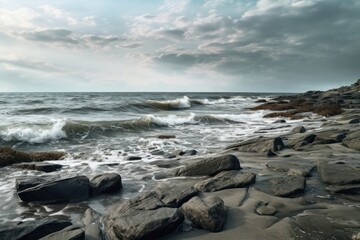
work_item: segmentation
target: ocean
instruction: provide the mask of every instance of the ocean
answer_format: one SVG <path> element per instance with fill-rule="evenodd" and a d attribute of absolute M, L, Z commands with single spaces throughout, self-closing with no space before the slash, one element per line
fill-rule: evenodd
<path fill-rule="evenodd" d="M 90 200 L 82 205 L 90 206 L 100 212 L 104 212 L 108 204 L 122 198 L 127 198 L 152 187 L 157 181 L 166 181 L 168 177 L 163 174 L 164 168 L 151 163 L 158 161 L 177 161 L 176 152 L 194 150 L 195 157 L 214 153 L 229 144 L 257 135 L 277 134 L 288 131 L 296 124 L 296 120 L 290 121 L 283 128 L 273 128 L 274 119 L 262 118 L 268 111 L 252 111 L 247 109 L 257 105 L 256 101 L 260 99 L 269 99 L 278 94 L 264 93 L 0 93 L 0 145 L 27 151 L 63 151 L 67 153 L 65 159 L 60 161 L 50 161 L 65 165 L 62 170 L 51 174 L 61 177 L 76 175 L 84 175 L 90 178 L 105 172 L 116 172 L 122 176 L 124 188 L 120 194 L 104 198 Z M 0 169 L 0 221 L 5 222 L 9 220 L 28 220 L 41 216 L 61 214 L 70 206 L 59 205 L 53 208 L 38 205 L 24 206 L 20 204 L 14 190 L 15 179 L 20 176 L 50 174 L 7 167 Z M 128 156 L 141 156 L 141 160 L 129 161 Z M 173 135 L 175 138 L 161 139 L 159 135 Z M 74 218 L 79 217 L 69 210 Z"/>

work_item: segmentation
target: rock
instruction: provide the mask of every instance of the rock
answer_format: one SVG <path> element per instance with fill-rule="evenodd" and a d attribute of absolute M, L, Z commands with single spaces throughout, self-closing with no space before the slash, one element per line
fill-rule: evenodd
<path fill-rule="evenodd" d="M 39 239 L 48 235 L 52 233 L 63 229 L 71 225 L 71 222 L 67 220 L 61 220 L 49 218 L 44 218 L 37 220 L 33 221 L 19 222 L 9 222 L 0 226 L 0 239 L 8 240 L 33 239 Z"/>
<path fill-rule="evenodd" d="M 217 197 L 211 196 L 202 199 L 196 196 L 191 199 L 182 206 L 182 211 L 186 217 L 190 219 L 197 227 L 213 232 L 218 232 L 222 230 L 227 220 L 227 212 L 223 200 Z"/>
<path fill-rule="evenodd" d="M 266 163 L 267 168 L 271 169 L 275 171 L 284 172 L 291 175 L 295 175 L 304 176 L 302 177 L 310 176 L 311 171 L 314 169 L 315 165 L 311 162 L 304 159 L 288 159 L 284 160 L 278 160 L 270 161 Z"/>
<path fill-rule="evenodd" d="M 355 124 L 360 123 L 360 119 L 358 118 L 356 118 L 351 120 L 350 119 L 349 124 Z"/>
<path fill-rule="evenodd" d="M 274 215 L 277 211 L 277 209 L 271 206 L 263 205 L 264 206 L 260 206 L 256 208 L 256 212 L 261 215 Z"/>
<path fill-rule="evenodd" d="M 129 156 L 125 159 L 128 161 L 133 161 L 139 160 L 143 159 L 139 156 Z"/>
<path fill-rule="evenodd" d="M 354 184 L 350 185 L 346 185 L 336 186 L 332 186 L 326 187 L 326 190 L 333 194 L 338 193 L 348 194 L 355 195 L 360 195 L 360 184 Z"/>
<path fill-rule="evenodd" d="M 150 162 L 147 164 L 158 166 L 156 167 L 165 168 L 172 168 L 180 166 L 180 165 L 178 161 L 168 160 L 156 160 L 151 162 Z"/>
<path fill-rule="evenodd" d="M 163 202 L 164 206 L 169 207 L 180 207 L 183 203 L 187 201 L 198 193 L 198 190 L 191 185 L 187 184 L 179 184 L 175 185 L 165 184 L 160 184 L 155 190 L 155 191 L 159 199 Z"/>
<path fill-rule="evenodd" d="M 239 160 L 236 156 L 230 154 L 216 157 L 206 158 L 193 163 L 179 169 L 176 173 L 177 176 L 193 176 L 210 175 L 214 175 L 222 171 L 229 170 L 237 170 L 241 169 Z"/>
<path fill-rule="evenodd" d="M 296 126 L 298 127 L 294 127 L 291 132 L 294 133 L 302 133 L 306 132 L 306 128 L 302 126 Z"/>
<path fill-rule="evenodd" d="M 40 239 L 41 240 L 84 240 L 85 238 L 85 234 L 83 230 L 78 226 L 72 225 L 61 230 L 48 235 Z"/>
<path fill-rule="evenodd" d="M 39 185 L 56 181 L 61 177 L 59 176 L 55 175 L 51 175 L 47 176 L 40 176 L 42 177 L 36 176 L 32 176 L 20 177 L 16 178 L 15 185 L 15 187 L 17 191 L 21 191 L 28 188 L 34 187 Z"/>
<path fill-rule="evenodd" d="M 356 184 L 360 183 L 360 171 L 357 169 L 347 164 L 335 164 L 325 163 L 321 163 L 317 166 L 319 174 L 319 175 L 322 182 L 331 185 L 339 185 Z"/>
<path fill-rule="evenodd" d="M 234 170 L 230 171 L 224 171 L 219 173 L 213 177 L 200 182 L 196 183 L 194 187 L 198 189 L 200 191 L 206 192 L 210 192 L 217 191 L 230 188 L 239 188 L 246 187 L 250 185 L 255 182 L 256 174 L 252 173 L 244 173 L 240 171 Z"/>
<path fill-rule="evenodd" d="M 17 168 L 30 170 L 34 170 L 46 172 L 53 172 L 59 170 L 63 166 L 59 164 L 45 163 L 41 163 L 31 162 L 29 163 L 22 163 L 14 164 L 10 167 Z"/>
<path fill-rule="evenodd" d="M 96 213 L 92 208 L 88 208 L 84 213 L 84 214 L 80 222 L 82 225 L 86 226 L 90 224 L 95 222 L 98 217 L 99 219 L 99 214 Z"/>
<path fill-rule="evenodd" d="M 92 223 L 88 225 L 86 225 L 85 230 L 85 240 L 100 240 L 102 239 L 101 234 L 101 232 L 98 224 L 96 223 Z"/>
<path fill-rule="evenodd" d="M 349 148 L 360 151 L 360 128 L 358 128 L 348 134 L 344 140 L 343 138 L 343 142 L 342 140 L 343 145 Z"/>
<path fill-rule="evenodd" d="M 158 135 L 157 137 L 160 139 L 167 139 L 176 138 L 176 136 L 174 135 L 168 135 L 162 134 L 164 135 Z"/>
<path fill-rule="evenodd" d="M 279 137 L 275 138 L 260 137 L 258 138 L 251 139 L 237 143 L 230 145 L 225 148 L 226 150 L 231 149 L 237 149 L 238 151 L 249 152 L 265 153 L 269 151 L 270 150 L 275 151 L 273 152 L 279 151 L 285 148 L 282 138 Z"/>
<path fill-rule="evenodd" d="M 286 123 L 286 120 L 282 119 L 279 119 L 273 122 L 274 123 Z"/>
<path fill-rule="evenodd" d="M 106 236 L 109 240 L 126 239 L 157 239 L 166 235 L 176 230 L 183 221 L 184 220 L 183 216 L 179 210 L 175 208 L 161 208 L 153 210 L 137 211 L 128 214 L 120 215 L 116 212 L 104 218 L 104 231 Z"/>
<path fill-rule="evenodd" d="M 255 185 L 256 188 L 261 191 L 271 195 L 283 197 L 289 197 L 304 192 L 305 184 L 305 178 L 300 176 L 290 175 L 287 176 L 273 177 L 271 177 L 266 180 L 259 182 Z"/>
<path fill-rule="evenodd" d="M 187 156 L 192 156 L 197 154 L 197 151 L 193 149 L 191 150 L 186 150 L 184 154 L 182 155 Z"/>
<path fill-rule="evenodd" d="M 122 182 L 121 177 L 119 174 L 113 173 L 106 173 L 94 177 L 91 181 L 91 191 L 92 195 L 97 195 L 105 193 L 112 193 L 120 191 L 122 188 Z"/>
<path fill-rule="evenodd" d="M 323 131 L 319 132 L 316 133 L 316 138 L 314 139 L 314 143 L 319 144 L 327 144 L 336 143 L 340 142 L 347 136 L 348 132 L 347 130 L 330 129 L 330 130 Z"/>
<path fill-rule="evenodd" d="M 278 155 L 270 150 L 267 152 L 267 157 L 274 157 Z"/>
<path fill-rule="evenodd" d="M 74 177 L 60 180 L 48 183 L 41 184 L 33 187 L 27 188 L 21 191 L 16 192 L 21 200 L 27 202 L 35 202 L 43 204 L 50 204 L 70 202 L 77 202 L 89 199 L 90 183 L 88 178 L 84 176 L 77 176 L 79 177 Z"/>

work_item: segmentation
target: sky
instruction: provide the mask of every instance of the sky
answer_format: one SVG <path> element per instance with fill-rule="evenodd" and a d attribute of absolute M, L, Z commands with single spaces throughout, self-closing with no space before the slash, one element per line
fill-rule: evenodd
<path fill-rule="evenodd" d="M 31 0 L 0 0 L 0 92 L 24 91 L 47 92 L 109 91 L 113 92 L 142 91 L 259 92 L 301 92 L 309 90 L 324 90 L 350 84 L 360 78 L 360 0 L 354 0 L 150 0 L 59 0 L 55 1 Z"/>

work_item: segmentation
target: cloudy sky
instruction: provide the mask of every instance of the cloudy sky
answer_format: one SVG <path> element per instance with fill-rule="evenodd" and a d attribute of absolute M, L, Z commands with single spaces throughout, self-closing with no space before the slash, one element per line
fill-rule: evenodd
<path fill-rule="evenodd" d="M 95 0 L 91 1 L 77 0 L 59 0 L 55 1 L 33 0 L 0 0 L 0 91 L 205 91 L 298 92 L 313 89 L 323 90 L 355 82 L 360 76 L 360 1 L 356 0 L 153 0 Z"/>

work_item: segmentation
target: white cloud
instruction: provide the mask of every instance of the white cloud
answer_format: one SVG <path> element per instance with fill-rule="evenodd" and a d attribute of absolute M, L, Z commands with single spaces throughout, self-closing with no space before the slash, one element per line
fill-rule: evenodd
<path fill-rule="evenodd" d="M 8 31 L 15 28 L 16 29 L 25 29 L 34 28 L 35 26 L 32 21 L 41 15 L 38 14 L 38 13 L 30 8 L 22 7 L 24 8 L 20 8 L 13 10 L 6 9 L 4 8 L 0 8 L 0 29 L 7 31 Z"/>

